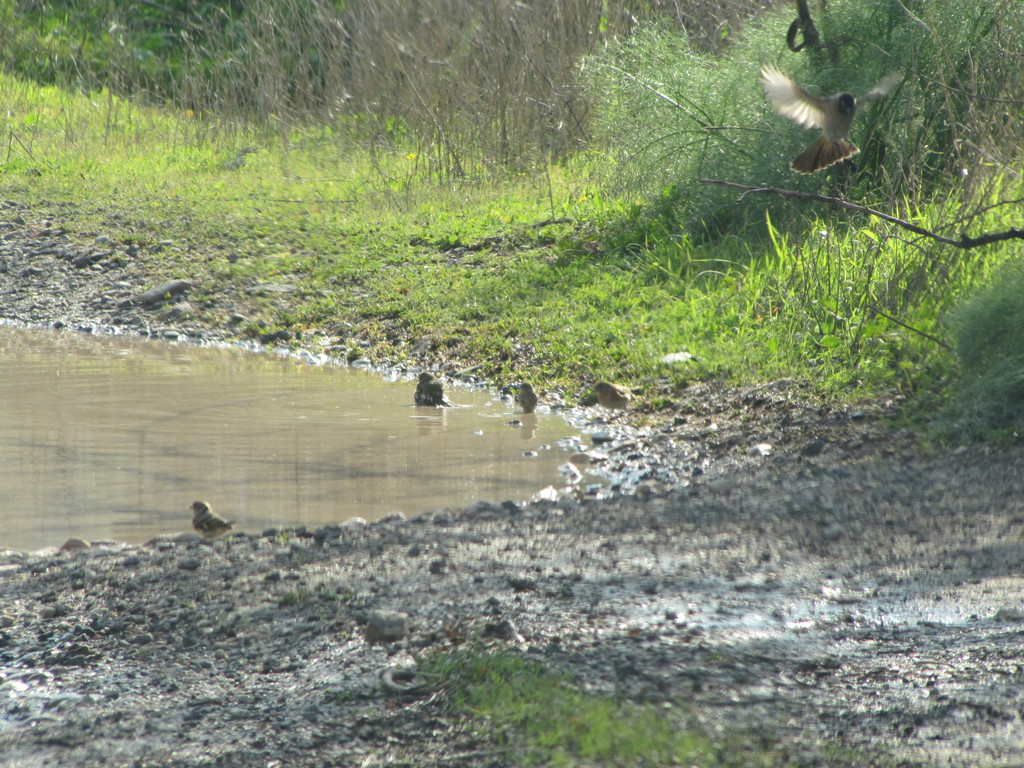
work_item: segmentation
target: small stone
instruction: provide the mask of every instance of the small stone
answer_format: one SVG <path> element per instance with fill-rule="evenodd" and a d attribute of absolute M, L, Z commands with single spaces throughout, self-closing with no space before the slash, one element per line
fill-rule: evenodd
<path fill-rule="evenodd" d="M 342 525 L 327 525 L 321 527 L 314 531 L 313 538 L 316 543 L 321 546 L 326 542 L 335 540 L 339 538 L 343 530 Z"/>
<path fill-rule="evenodd" d="M 73 266 L 79 269 L 92 266 L 106 257 L 107 254 L 102 252 L 91 252 L 78 256 L 73 261 Z"/>
<path fill-rule="evenodd" d="M 145 546 L 150 547 L 158 547 L 162 545 L 168 545 L 194 543 L 201 541 L 201 537 L 197 534 L 192 532 L 184 532 L 180 533 L 175 533 L 159 534 L 148 541 Z"/>
<path fill-rule="evenodd" d="M 153 642 L 154 638 L 152 634 L 148 633 L 140 633 L 140 634 L 131 639 L 134 644 L 143 645 L 149 644 Z"/>
<path fill-rule="evenodd" d="M 825 539 L 829 541 L 836 541 L 842 538 L 844 534 L 844 530 L 842 526 L 835 522 L 829 522 L 823 529 L 822 533 Z"/>
<path fill-rule="evenodd" d="M 563 512 L 570 512 L 575 510 L 580 506 L 576 499 L 569 495 L 564 495 L 559 497 L 555 503 L 557 509 Z"/>
<path fill-rule="evenodd" d="M 49 619 L 65 617 L 71 613 L 70 608 L 63 604 L 59 603 L 55 603 L 53 604 L 44 606 L 39 612 L 39 616 L 44 619 Z"/>
<path fill-rule="evenodd" d="M 1010 623 L 1024 623 L 1024 611 L 1019 608 L 1004 606 L 997 611 L 994 616 L 995 620 Z"/>
<path fill-rule="evenodd" d="M 504 619 L 496 623 L 489 623 L 485 625 L 482 633 L 484 637 L 494 637 L 522 643 L 526 640 L 518 631 L 514 623 L 508 619 Z"/>
<path fill-rule="evenodd" d="M 697 359 L 690 352 L 680 351 L 681 352 L 672 353 L 664 355 L 661 359 L 662 362 L 667 364 L 686 363 Z"/>
<path fill-rule="evenodd" d="M 417 692 L 426 688 L 427 682 L 415 667 L 391 667 L 381 672 L 381 683 L 385 690 L 394 693 L 410 693 Z"/>
<path fill-rule="evenodd" d="M 517 577 L 513 576 L 506 580 L 508 585 L 517 592 L 522 592 L 533 591 L 538 588 L 538 584 L 537 580 L 529 577 Z"/>
<path fill-rule="evenodd" d="M 295 285 L 276 283 L 266 283 L 256 285 L 249 289 L 249 293 L 257 295 L 262 294 L 288 294 L 295 293 L 298 289 Z"/>
<path fill-rule="evenodd" d="M 192 284 L 184 280 L 171 280 L 155 287 L 143 293 L 136 297 L 136 303 L 143 306 L 147 306 L 167 301 L 180 295 L 186 292 L 192 288 Z"/>
<path fill-rule="evenodd" d="M 726 475 L 707 482 L 707 487 L 714 492 L 721 493 L 730 491 L 738 485 L 738 481 L 734 476 Z"/>
<path fill-rule="evenodd" d="M 364 630 L 364 636 L 368 642 L 393 642 L 401 640 L 408 636 L 409 632 L 408 621 L 409 617 L 407 613 L 394 611 L 374 610 L 367 613 L 367 620 Z"/>
<path fill-rule="evenodd" d="M 499 506 L 491 501 L 483 500 L 478 500 L 463 509 L 463 516 L 480 519 L 494 519 L 501 511 Z"/>
<path fill-rule="evenodd" d="M 406 515 L 401 512 L 393 512 L 373 522 L 373 525 L 392 525 L 399 524 L 406 521 Z"/>
<path fill-rule="evenodd" d="M 753 456 L 769 456 L 772 452 L 772 445 L 767 443 L 759 443 L 752 446 L 748 451 L 748 455 Z"/>
<path fill-rule="evenodd" d="M 815 457 L 821 454 L 824 450 L 826 446 L 826 442 L 822 439 L 815 439 L 806 444 L 801 450 L 801 455 L 807 457 Z"/>
<path fill-rule="evenodd" d="M 576 484 L 581 480 L 583 476 L 579 469 L 572 462 L 567 462 L 558 467 L 558 472 L 562 475 L 563 479 L 567 484 L 572 485 Z"/>
<path fill-rule="evenodd" d="M 67 539 L 61 546 L 60 549 L 64 551 L 74 551 L 91 548 L 91 544 L 87 541 L 83 539 L 75 537 Z"/>
<path fill-rule="evenodd" d="M 179 561 L 178 566 L 179 569 L 191 571 L 197 570 L 200 566 L 200 562 L 197 558 L 191 557 L 186 557 Z"/>

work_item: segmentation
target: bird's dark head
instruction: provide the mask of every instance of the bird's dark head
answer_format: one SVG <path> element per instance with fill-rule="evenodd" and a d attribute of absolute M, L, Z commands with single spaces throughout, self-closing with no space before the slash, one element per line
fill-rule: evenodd
<path fill-rule="evenodd" d="M 856 109 L 856 101 L 853 95 L 849 93 L 843 93 L 838 96 L 837 106 L 840 113 L 845 114 L 853 114 Z"/>

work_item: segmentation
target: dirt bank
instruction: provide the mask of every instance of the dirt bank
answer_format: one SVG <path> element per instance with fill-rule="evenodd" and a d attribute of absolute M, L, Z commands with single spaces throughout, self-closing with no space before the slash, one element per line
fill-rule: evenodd
<path fill-rule="evenodd" d="M 633 478 L 629 493 L 610 500 L 545 502 L 524 506 L 487 502 L 374 524 L 246 533 L 210 544 L 162 542 L 140 547 L 106 546 L 48 554 L 6 553 L 0 561 L 0 764 L 15 766 L 137 766 L 514 765 L 516 759 L 446 717 L 439 695 L 401 692 L 381 682 L 384 671 L 478 635 L 567 670 L 579 686 L 644 701 L 689 705 L 705 728 L 770 744 L 784 765 L 1021 765 L 1024 761 L 1021 695 L 1024 671 L 1020 489 L 1024 464 L 1020 448 L 975 448 L 922 456 L 914 439 L 887 426 L 892 403 L 843 412 L 803 402 L 796 383 L 781 382 L 742 393 L 694 387 L 672 415 L 614 450 Z M 143 304 L 137 298 L 158 282 L 189 276 L 149 274 L 145 259 L 96 233 L 80 236 L 11 203 L 0 215 L 0 319 L 77 328 L 108 326 L 160 336 L 230 337 L 231 327 L 205 324 L 186 294 L 173 304 Z M 406 613 L 409 634 L 401 640 L 370 642 L 375 610 Z M 233 293 L 209 298 L 230 311 Z"/>

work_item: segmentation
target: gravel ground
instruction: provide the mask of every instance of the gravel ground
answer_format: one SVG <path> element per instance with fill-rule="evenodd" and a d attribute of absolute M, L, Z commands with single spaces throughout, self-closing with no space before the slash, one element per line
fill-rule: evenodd
<path fill-rule="evenodd" d="M 696 386 L 666 419 L 608 447 L 626 492 L 612 499 L 511 504 L 486 502 L 375 523 L 237 534 L 211 543 L 164 539 L 141 547 L 99 542 L 87 549 L 38 553 L 0 552 L 0 766 L 439 766 L 516 765 L 516 760 L 445 714 L 443 696 L 429 688 L 405 693 L 387 671 L 414 665 L 417 658 L 477 636 L 565 670 L 580 687 L 636 700 L 688 706 L 706 730 L 769 745 L 786 765 L 1018 766 L 1024 763 L 1024 625 L 1021 479 L 1022 449 L 978 447 L 928 454 L 913 437 L 888 426 L 898 402 L 842 411 L 804 402 L 798 383 L 784 381 L 739 393 Z M 193 322 L 186 291 L 175 305 L 140 301 L 146 290 L 175 276 L 145 274 L 145 259 L 98 234 L 74 235 L 11 202 L 0 208 L 0 318 L 16 322 L 206 338 L 230 337 L 230 330 Z"/>

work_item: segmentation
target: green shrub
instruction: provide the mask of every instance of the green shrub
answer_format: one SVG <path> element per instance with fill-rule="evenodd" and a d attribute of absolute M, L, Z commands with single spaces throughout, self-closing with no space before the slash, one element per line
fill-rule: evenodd
<path fill-rule="evenodd" d="M 752 224 L 760 233 L 767 209 L 776 225 L 788 231 L 803 230 L 805 204 L 724 190 L 698 183 L 705 178 L 870 199 L 883 208 L 909 199 L 917 205 L 949 194 L 951 178 L 964 175 L 969 184 L 956 187 L 965 203 L 996 172 L 1019 161 L 1022 136 L 1019 94 L 1024 92 L 1024 7 L 1019 4 L 980 4 L 966 0 L 866 3 L 855 0 L 836 0 L 818 21 L 826 46 L 814 55 L 790 53 L 785 41 L 793 10 L 788 6 L 761 16 L 721 55 L 699 51 L 670 28 L 655 26 L 609 45 L 584 65 L 586 87 L 595 111 L 592 121 L 598 145 L 612 153 L 604 175 L 618 187 L 648 203 L 629 227 L 654 227 L 654 240 L 681 230 L 700 238 L 742 233 Z M 829 94 L 844 90 L 863 95 L 889 71 L 903 72 L 906 79 L 893 97 L 862 107 L 851 136 L 862 149 L 852 174 L 843 166 L 805 178 L 789 172 L 788 162 L 817 135 L 776 114 L 766 102 L 760 80 L 760 66 L 773 63 L 813 93 Z"/>
<path fill-rule="evenodd" d="M 951 323 L 956 335 L 956 346 L 960 365 L 958 394 L 943 416 L 942 431 L 949 438 L 975 439 L 990 432 L 1006 434 L 1020 431 L 1024 426 L 1024 261 L 1018 257 L 1006 262 L 994 274 L 989 282 L 953 314 Z"/>

